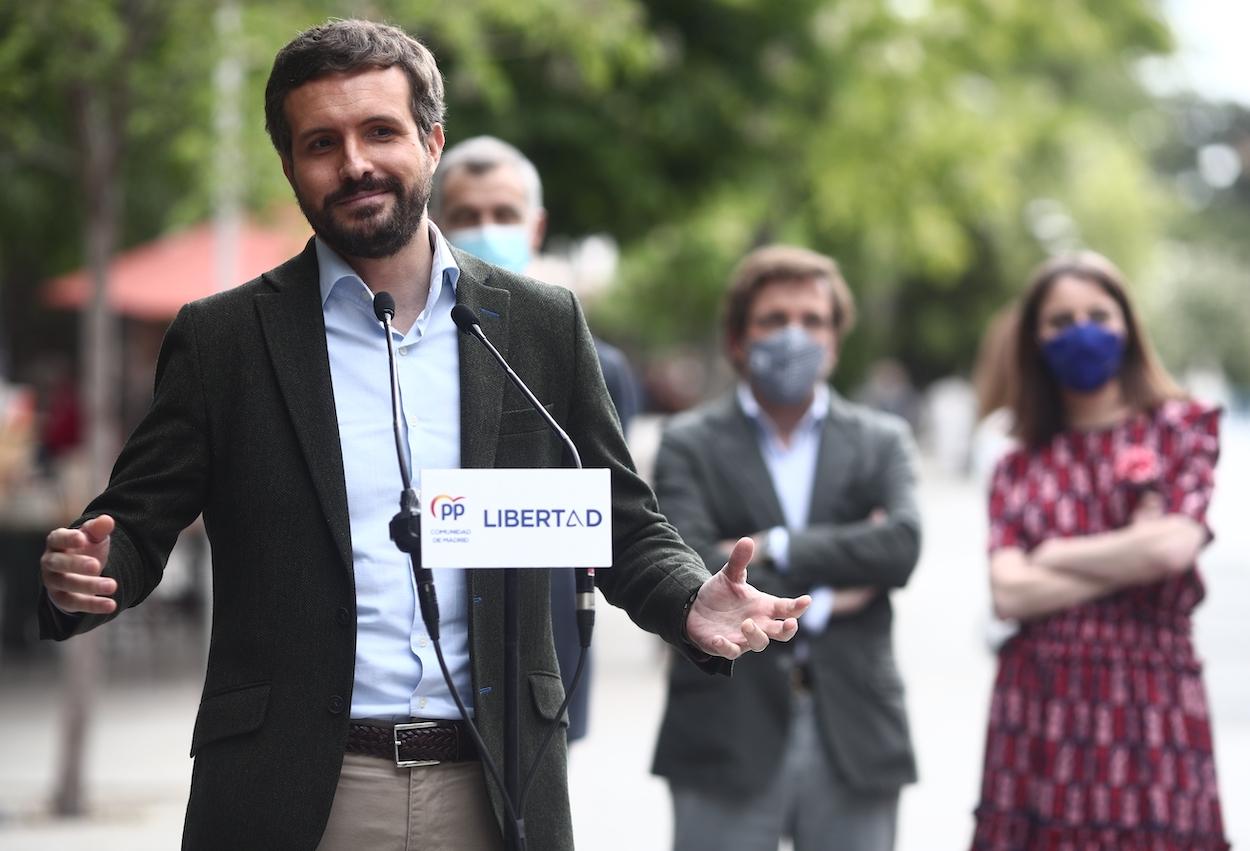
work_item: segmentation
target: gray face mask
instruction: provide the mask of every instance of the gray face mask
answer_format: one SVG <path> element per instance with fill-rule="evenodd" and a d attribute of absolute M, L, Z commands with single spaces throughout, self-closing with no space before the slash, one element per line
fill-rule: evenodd
<path fill-rule="evenodd" d="M 747 356 L 747 371 L 753 389 L 768 401 L 779 405 L 796 405 L 806 401 L 820 377 L 826 353 L 825 348 L 797 326 L 791 325 L 749 345 Z"/>

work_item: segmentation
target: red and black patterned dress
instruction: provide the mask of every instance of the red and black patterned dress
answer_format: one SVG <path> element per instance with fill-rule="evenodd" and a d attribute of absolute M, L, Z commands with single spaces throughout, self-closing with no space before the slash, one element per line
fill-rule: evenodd
<path fill-rule="evenodd" d="M 1227 848 L 1218 796 L 1208 704 L 1191 636 L 1191 613 L 1205 594 L 1197 568 L 1160 582 L 1131 588 L 1025 624 L 1001 649 L 991 705 L 982 789 L 972 847 L 978 851 L 1214 851 Z M 1145 489 L 1161 493 L 1169 513 L 1181 513 L 1205 525 L 1219 445 L 1219 410 L 1174 400 L 1104 430 L 1062 433 L 1041 451 L 1016 450 L 1000 462 L 992 481 L 990 503 L 990 551 L 1016 546 L 1028 552 L 1046 540 L 1107 532 L 1125 526 Z M 1126 479 L 1120 459 L 1153 455 L 1154 473 L 1148 481 Z"/>

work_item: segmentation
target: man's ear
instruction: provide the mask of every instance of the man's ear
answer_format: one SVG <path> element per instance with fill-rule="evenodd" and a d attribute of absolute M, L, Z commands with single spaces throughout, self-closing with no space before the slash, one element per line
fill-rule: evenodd
<path fill-rule="evenodd" d="M 430 132 L 425 135 L 425 143 L 427 148 L 427 152 L 432 159 L 436 168 L 441 159 L 441 155 L 445 145 L 445 137 L 444 130 L 441 124 L 434 124 Z"/>
<path fill-rule="evenodd" d="M 279 154 L 284 175 L 294 190 L 295 185 L 293 174 L 293 165 L 289 155 Z"/>
<path fill-rule="evenodd" d="M 538 254 L 544 240 L 548 222 L 548 215 L 546 209 L 540 208 L 533 215 L 531 233 L 531 248 L 534 254 Z"/>

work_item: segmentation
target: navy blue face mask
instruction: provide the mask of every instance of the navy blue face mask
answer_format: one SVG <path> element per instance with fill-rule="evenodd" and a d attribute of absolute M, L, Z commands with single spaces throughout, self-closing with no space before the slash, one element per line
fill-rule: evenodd
<path fill-rule="evenodd" d="M 1043 357 L 1052 374 L 1061 385 L 1070 390 L 1087 393 L 1101 388 L 1119 372 L 1125 348 L 1125 338 L 1094 323 L 1081 323 L 1070 326 L 1042 347 Z"/>

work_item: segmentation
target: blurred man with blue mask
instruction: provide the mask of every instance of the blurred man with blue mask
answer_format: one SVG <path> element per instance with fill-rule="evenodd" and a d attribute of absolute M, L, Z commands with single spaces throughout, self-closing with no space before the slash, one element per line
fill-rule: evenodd
<path fill-rule="evenodd" d="M 541 246 L 546 230 L 547 215 L 543 208 L 541 181 L 533 164 L 512 145 L 490 136 L 477 136 L 464 141 L 447 150 L 434 179 L 430 214 L 452 244 L 491 263 L 518 274 L 524 274 Z"/>
<path fill-rule="evenodd" d="M 475 136 L 445 150 L 433 181 L 429 214 L 451 244 L 505 270 L 526 275 L 544 240 L 547 224 L 541 179 L 534 164 L 512 145 L 492 136 Z M 564 686 L 569 688 L 580 650 L 573 607 L 574 589 L 572 570 L 552 571 L 551 585 L 553 633 Z M 624 432 L 640 407 L 638 386 L 623 352 L 595 337 L 594 341 L 606 385 Z M 572 743 L 586 735 L 592 664 L 588 655 L 586 672 L 569 708 L 568 742 Z"/>
<path fill-rule="evenodd" d="M 675 658 L 652 771 L 668 779 L 674 811 L 674 849 L 681 851 L 741 851 L 777 847 L 782 837 L 791 837 L 795 851 L 888 851 L 893 847 L 899 789 L 917 777 L 900 682 L 892 654 L 890 590 L 905 585 L 918 559 L 920 531 L 911 436 L 904 420 L 848 402 L 827 385 L 854 320 L 854 299 L 833 258 L 796 246 L 772 245 L 749 253 L 732 276 L 724 306 L 724 349 L 740 381 L 724 396 L 670 421 L 656 460 L 655 487 L 662 509 L 707 565 L 716 562 L 739 535 L 755 538 L 754 578 L 775 593 L 811 593 L 813 601 L 790 648 L 737 666 L 731 680 L 704 684 L 691 665 Z M 768 792 L 752 799 L 747 778 L 756 778 Z"/>

